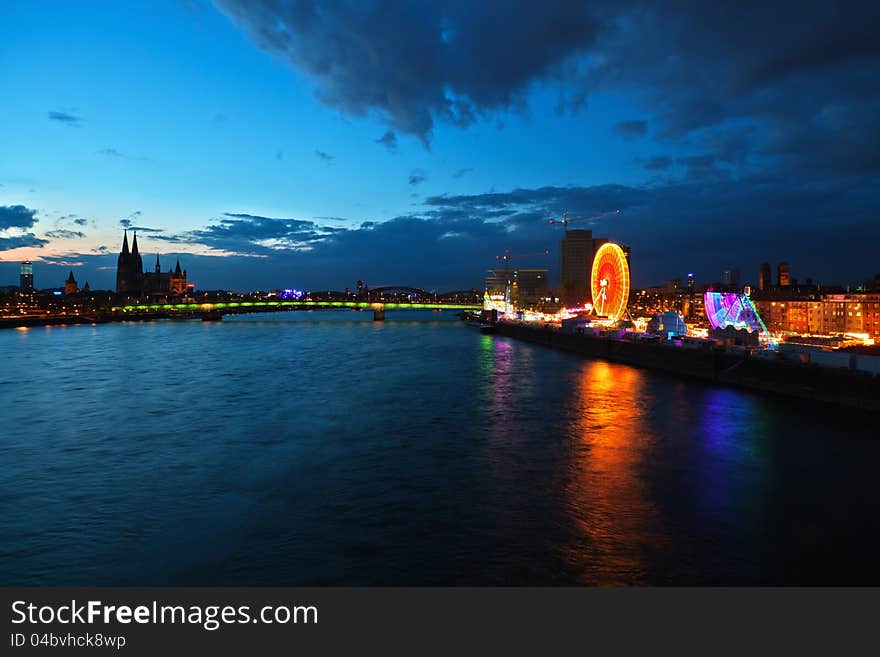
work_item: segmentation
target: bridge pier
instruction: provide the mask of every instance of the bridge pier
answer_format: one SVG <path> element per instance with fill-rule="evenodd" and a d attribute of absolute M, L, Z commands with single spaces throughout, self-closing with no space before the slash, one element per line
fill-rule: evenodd
<path fill-rule="evenodd" d="M 385 321 L 385 308 L 376 308 L 373 312 L 373 321 Z"/>

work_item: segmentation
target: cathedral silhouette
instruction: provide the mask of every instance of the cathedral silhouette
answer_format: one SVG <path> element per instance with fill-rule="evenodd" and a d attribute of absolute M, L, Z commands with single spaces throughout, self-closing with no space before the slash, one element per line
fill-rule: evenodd
<path fill-rule="evenodd" d="M 185 269 L 181 270 L 179 259 L 174 270 L 162 272 L 158 253 L 156 259 L 154 272 L 144 272 L 142 259 L 139 252 L 136 231 L 133 236 L 132 245 L 129 251 L 127 229 L 124 233 L 122 248 L 118 257 L 117 272 L 116 292 L 138 297 L 151 296 L 165 296 L 186 294 L 187 288 L 187 273 Z"/>

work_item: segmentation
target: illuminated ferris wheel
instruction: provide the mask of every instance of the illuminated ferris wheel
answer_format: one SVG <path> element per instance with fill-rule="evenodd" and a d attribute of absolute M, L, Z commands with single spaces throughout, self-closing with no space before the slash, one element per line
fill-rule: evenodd
<path fill-rule="evenodd" d="M 613 322 L 619 320 L 625 311 L 627 304 L 630 286 L 629 270 L 625 253 L 619 245 L 612 243 L 605 243 L 596 251 L 592 265 L 591 286 L 593 305 L 593 311 L 600 316 L 607 317 Z"/>

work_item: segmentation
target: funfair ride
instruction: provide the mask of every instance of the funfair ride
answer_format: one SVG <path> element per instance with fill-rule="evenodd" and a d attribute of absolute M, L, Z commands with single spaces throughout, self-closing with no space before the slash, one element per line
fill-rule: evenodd
<path fill-rule="evenodd" d="M 602 245 L 596 252 L 593 260 L 591 277 L 592 309 L 595 314 L 604 318 L 609 325 L 614 324 L 623 318 L 627 305 L 630 287 L 629 269 L 626 254 L 618 244 L 608 242 Z"/>
<path fill-rule="evenodd" d="M 723 330 L 729 327 L 738 330 L 744 330 L 750 333 L 758 333 L 760 341 L 768 347 L 775 347 L 776 341 L 771 335 L 750 298 L 750 290 L 747 286 L 742 292 L 706 292 L 704 298 L 706 314 L 713 329 Z"/>

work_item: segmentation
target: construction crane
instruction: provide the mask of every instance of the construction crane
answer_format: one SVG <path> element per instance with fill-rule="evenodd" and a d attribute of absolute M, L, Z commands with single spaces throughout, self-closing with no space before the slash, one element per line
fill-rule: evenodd
<path fill-rule="evenodd" d="M 506 249 L 503 255 L 496 256 L 496 260 L 503 260 L 505 263 L 505 271 L 509 270 L 509 261 L 512 259 L 517 259 L 529 257 L 537 257 L 549 255 L 549 250 L 545 250 L 540 252 L 517 254 L 511 254 Z"/>
<path fill-rule="evenodd" d="M 504 255 L 496 256 L 496 260 L 503 260 L 505 264 L 505 279 L 506 283 L 505 296 L 505 315 L 510 314 L 510 297 L 511 287 L 510 264 L 510 259 L 516 259 L 532 257 L 537 257 L 549 255 L 549 249 L 541 252 L 516 254 L 510 254 L 509 250 L 505 249 Z"/>
<path fill-rule="evenodd" d="M 550 219 L 549 224 L 554 225 L 558 225 L 560 224 L 564 226 L 564 230 L 567 234 L 568 224 L 581 221 L 594 219 L 600 219 L 608 216 L 620 214 L 620 209 L 597 214 L 571 218 L 568 217 L 567 212 L 563 212 L 562 219 L 560 220 Z"/>

